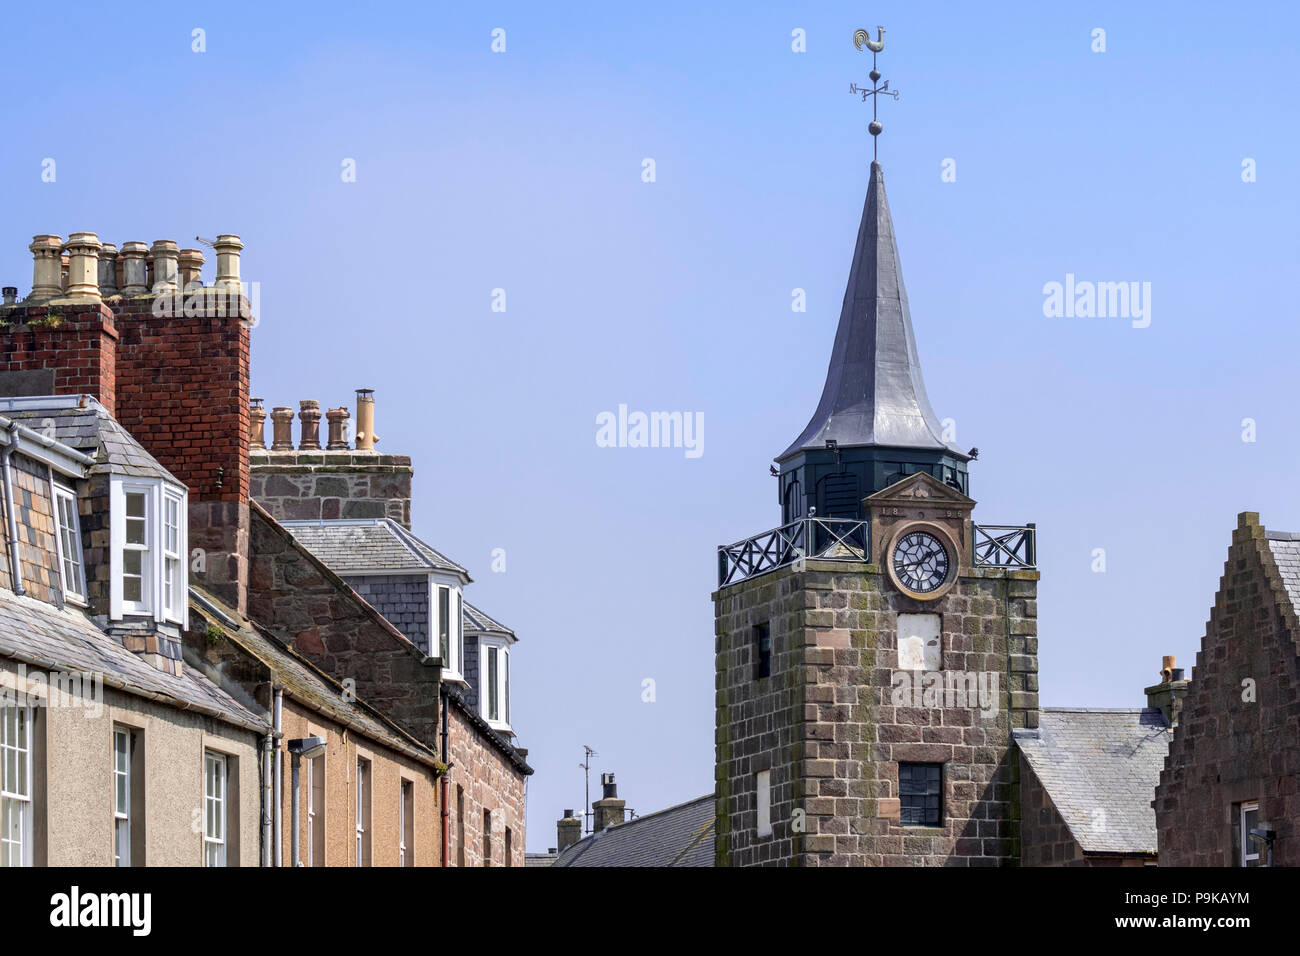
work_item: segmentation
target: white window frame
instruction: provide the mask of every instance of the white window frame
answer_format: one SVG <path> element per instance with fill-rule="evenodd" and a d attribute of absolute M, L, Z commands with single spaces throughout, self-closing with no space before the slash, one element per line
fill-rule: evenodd
<path fill-rule="evenodd" d="M 188 496 L 186 490 L 161 480 L 133 479 L 114 476 L 110 486 L 110 618 L 116 620 L 129 616 L 145 616 L 160 622 L 174 622 L 183 628 L 188 626 Z M 128 545 L 126 541 L 127 515 L 127 495 L 143 494 L 145 502 L 145 541 L 143 545 Z M 124 594 L 125 554 L 127 550 L 142 551 L 142 592 L 140 601 L 127 601 Z M 177 550 L 170 549 L 166 538 L 166 517 L 169 502 L 177 507 L 179 520 L 176 538 Z M 174 576 L 170 608 L 167 604 L 165 583 L 169 560 Z"/>
<path fill-rule="evenodd" d="M 370 844 L 370 836 L 365 825 L 366 809 L 370 806 L 373 765 L 372 761 L 364 757 L 358 757 L 356 765 L 356 867 L 372 865 L 365 858 L 365 850 Z"/>
<path fill-rule="evenodd" d="M 131 769 L 132 753 L 132 734 L 130 728 L 115 726 L 113 730 L 114 830 L 114 865 L 118 867 L 131 867 L 131 821 L 132 783 Z"/>
<path fill-rule="evenodd" d="M 1259 801 L 1246 801 L 1239 804 L 1237 825 L 1239 830 L 1240 848 L 1240 856 L 1239 863 L 1240 867 L 1261 866 L 1260 859 L 1259 846 L 1251 836 L 1246 822 L 1248 812 L 1254 811 L 1258 817 L 1260 806 Z"/>
<path fill-rule="evenodd" d="M 442 590 L 446 590 L 448 597 L 448 651 L 443 663 L 443 679 L 464 680 L 463 623 L 463 599 L 458 585 L 446 579 L 430 576 L 430 649 L 441 653 L 441 618 L 440 603 Z"/>
<path fill-rule="evenodd" d="M 307 866 L 312 867 L 323 864 L 315 861 L 315 831 L 319 809 L 316 805 L 315 767 L 318 759 L 324 767 L 325 754 L 307 760 Z M 322 771 L 321 791 L 323 797 L 324 791 L 324 774 Z"/>
<path fill-rule="evenodd" d="M 33 829 L 34 812 L 32 762 L 34 712 L 31 707 L 0 707 L 0 868 L 11 866 L 32 867 Z M 9 814 L 17 813 L 16 833 L 9 829 Z M 25 786 L 20 787 L 12 777 L 15 772 L 19 773 Z"/>
<path fill-rule="evenodd" d="M 64 599 L 82 605 L 86 604 L 86 589 L 84 571 L 84 555 L 79 523 L 78 497 L 75 490 L 55 482 L 51 474 L 50 486 L 55 520 L 55 534 Z M 69 512 L 65 519 L 65 506 Z"/>
<path fill-rule="evenodd" d="M 509 671 L 510 645 L 509 640 L 480 635 L 478 639 L 479 645 L 479 694 L 480 714 L 494 730 L 510 731 Z M 498 703 L 497 716 L 492 716 L 490 704 L 493 689 L 489 661 L 494 650 L 497 656 L 497 670 L 495 685 Z"/>
<path fill-rule="evenodd" d="M 228 767 L 226 755 L 205 749 L 204 756 L 204 866 L 223 867 L 227 865 L 228 853 L 227 839 L 228 835 Z M 215 787 L 208 786 L 215 783 Z"/>
<path fill-rule="evenodd" d="M 414 783 L 404 778 L 399 778 L 399 812 L 398 816 L 399 854 L 399 867 L 407 867 L 406 825 L 407 821 L 406 800 L 408 791 L 414 804 Z"/>
<path fill-rule="evenodd" d="M 187 510 L 184 496 L 171 488 L 164 487 L 161 500 L 160 517 L 162 600 L 164 615 L 171 620 L 184 624 L 187 601 L 185 565 Z M 174 507 L 176 520 L 173 539 L 170 512 Z M 170 600 L 167 593 L 170 582 Z"/>

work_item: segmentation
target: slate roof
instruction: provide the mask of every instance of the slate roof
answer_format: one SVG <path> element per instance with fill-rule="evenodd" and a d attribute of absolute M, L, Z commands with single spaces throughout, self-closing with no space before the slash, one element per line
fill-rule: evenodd
<path fill-rule="evenodd" d="M 462 614 L 465 630 L 492 633 L 504 634 L 514 636 L 514 632 L 467 601 L 462 600 Z"/>
<path fill-rule="evenodd" d="M 929 402 L 922 376 L 880 163 L 871 163 L 870 180 L 824 388 L 819 404 L 806 428 L 776 460 L 783 460 L 805 449 L 823 448 L 827 440 L 837 440 L 842 447 L 866 445 L 943 450 L 965 462 L 969 456 L 942 440 L 943 429 Z"/>
<path fill-rule="evenodd" d="M 1266 531 L 1266 541 L 1276 563 L 1282 582 L 1295 609 L 1300 613 L 1300 533 Z"/>
<path fill-rule="evenodd" d="M 70 608 L 60 609 L 31 598 L 6 592 L 0 600 L 0 657 L 12 658 L 44 671 L 89 672 L 103 674 L 104 684 L 137 696 L 201 713 L 235 725 L 262 732 L 267 728 L 266 720 L 242 705 L 202 674 L 186 666 L 179 677 L 160 671 L 109 637 L 80 612 Z"/>
<path fill-rule="evenodd" d="M 436 753 L 364 701 L 354 697 L 351 702 L 345 700 L 343 687 L 294 651 L 201 589 L 190 586 L 191 609 L 204 618 L 222 626 L 225 637 L 267 667 L 288 696 L 321 713 L 328 718 L 371 740 L 432 766 L 437 760 Z"/>
<path fill-rule="evenodd" d="M 97 464 L 90 469 L 91 473 L 109 473 L 134 477 L 166 479 L 177 484 L 182 483 L 157 461 L 97 400 L 90 396 L 68 397 L 51 396 L 47 406 L 29 399 L 11 403 L 2 403 L 5 417 L 47 435 L 52 424 L 54 439 L 96 458 Z M 79 398 L 80 405 L 72 405 L 70 398 Z"/>
<path fill-rule="evenodd" d="M 525 853 L 525 868 L 538 867 L 549 867 L 555 864 L 558 854 L 552 850 L 545 853 Z"/>
<path fill-rule="evenodd" d="M 1151 805 L 1173 734 L 1161 711 L 1155 708 L 1123 709 L 1044 708 L 1036 736 L 1032 730 L 1015 730 L 1014 739 L 1084 853 L 1157 853 L 1156 817 Z"/>
<path fill-rule="evenodd" d="M 295 539 L 338 574 L 385 570 L 397 573 L 427 572 L 432 570 L 451 571 L 469 577 L 467 570 L 429 546 L 391 518 L 369 519 L 299 520 L 278 522 L 292 533 Z"/>
<path fill-rule="evenodd" d="M 566 848 L 553 865 L 561 867 L 595 866 L 606 867 L 708 867 L 714 865 L 714 833 L 716 801 L 712 793 L 683 804 L 633 819 L 627 823 L 607 828 Z"/>

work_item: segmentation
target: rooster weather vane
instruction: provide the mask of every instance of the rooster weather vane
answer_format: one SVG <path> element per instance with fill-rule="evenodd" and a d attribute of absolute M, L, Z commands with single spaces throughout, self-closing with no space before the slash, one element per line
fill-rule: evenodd
<path fill-rule="evenodd" d="M 890 90 L 888 80 L 881 86 L 876 85 L 882 76 L 876 67 L 876 55 L 884 49 L 884 27 L 877 26 L 877 40 L 871 40 L 869 32 L 864 29 L 857 29 L 853 35 L 853 41 L 856 48 L 860 51 L 864 46 L 872 52 L 873 62 L 869 77 L 873 85 L 870 89 L 850 83 L 850 93 L 860 94 L 864 103 L 870 96 L 873 107 L 873 118 L 868 127 L 873 139 L 873 162 L 878 158 L 877 142 L 883 127 L 877 116 L 877 102 L 880 95 L 890 95 L 897 101 L 900 92 Z"/>

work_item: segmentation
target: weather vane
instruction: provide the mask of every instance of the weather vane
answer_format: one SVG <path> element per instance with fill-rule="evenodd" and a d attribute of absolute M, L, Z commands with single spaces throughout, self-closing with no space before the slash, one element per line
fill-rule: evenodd
<path fill-rule="evenodd" d="M 877 117 L 877 101 L 881 94 L 892 96 L 896 101 L 899 97 L 899 91 L 889 91 L 889 82 L 885 81 L 882 87 L 876 85 L 882 76 L 876 67 L 876 54 L 884 49 L 884 27 L 878 26 L 877 40 L 871 41 L 868 30 L 858 29 L 853 33 L 854 46 L 860 51 L 864 46 L 872 51 L 873 63 L 869 77 L 873 85 L 870 89 L 850 83 L 850 92 L 861 95 L 863 103 L 870 97 L 873 105 L 873 118 L 868 128 L 873 138 L 873 161 L 878 158 L 877 144 L 879 135 L 883 128 Z"/>

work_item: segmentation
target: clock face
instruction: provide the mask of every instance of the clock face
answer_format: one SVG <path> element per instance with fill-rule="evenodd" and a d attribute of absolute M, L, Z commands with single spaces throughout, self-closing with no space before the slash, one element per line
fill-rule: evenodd
<path fill-rule="evenodd" d="M 939 538 L 929 532 L 918 530 L 906 533 L 895 545 L 891 559 L 894 572 L 899 582 L 908 589 L 919 594 L 933 592 L 943 585 L 949 575 L 950 557 L 947 548 Z"/>

